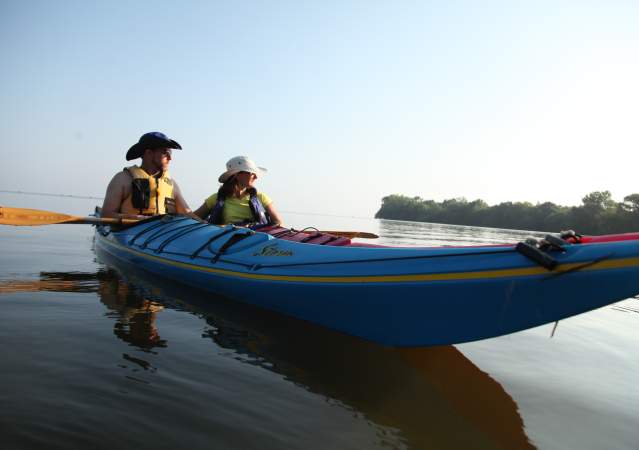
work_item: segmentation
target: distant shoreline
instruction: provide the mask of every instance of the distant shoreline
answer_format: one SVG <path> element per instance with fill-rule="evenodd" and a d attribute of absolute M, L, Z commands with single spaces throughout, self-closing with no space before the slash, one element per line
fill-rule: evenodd
<path fill-rule="evenodd" d="M 491 206 L 481 199 L 469 201 L 464 198 L 451 199 L 440 202 L 395 194 L 383 197 L 381 206 L 374 218 L 472 226 L 528 230 L 549 230 L 558 231 L 572 229 L 581 234 L 601 234 L 639 231 L 639 194 L 631 194 L 625 197 L 623 202 L 614 202 L 609 191 L 596 191 L 584 196 L 581 206 L 563 206 L 548 202 L 533 204 L 529 202 L 505 202 Z"/>

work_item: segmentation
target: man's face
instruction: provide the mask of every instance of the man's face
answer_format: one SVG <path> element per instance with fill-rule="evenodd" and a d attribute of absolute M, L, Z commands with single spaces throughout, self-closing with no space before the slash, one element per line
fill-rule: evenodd
<path fill-rule="evenodd" d="M 154 165 L 163 171 L 166 171 L 172 158 L 172 150 L 169 148 L 160 148 L 152 150 L 153 154 L 152 160 Z"/>

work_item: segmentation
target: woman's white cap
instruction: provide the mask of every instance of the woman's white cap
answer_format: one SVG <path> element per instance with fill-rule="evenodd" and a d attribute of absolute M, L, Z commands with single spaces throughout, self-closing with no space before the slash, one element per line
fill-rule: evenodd
<path fill-rule="evenodd" d="M 232 176 L 240 172 L 248 172 L 256 174 L 259 177 L 263 175 L 267 172 L 266 168 L 256 166 L 256 165 L 252 160 L 245 156 L 237 156 L 230 159 L 226 164 L 227 171 L 220 175 L 218 180 L 220 183 L 224 183 Z"/>

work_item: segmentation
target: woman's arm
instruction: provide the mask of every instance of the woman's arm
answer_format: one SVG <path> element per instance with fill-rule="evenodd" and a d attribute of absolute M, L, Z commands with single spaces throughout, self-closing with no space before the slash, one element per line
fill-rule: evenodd
<path fill-rule="evenodd" d="M 211 209 L 208 207 L 206 202 L 205 202 L 192 213 L 202 219 L 205 219 L 209 214 Z"/>
<path fill-rule="evenodd" d="M 274 225 L 282 225 L 282 219 L 275 209 L 272 202 L 269 205 L 265 207 L 265 208 L 269 215 Z"/>

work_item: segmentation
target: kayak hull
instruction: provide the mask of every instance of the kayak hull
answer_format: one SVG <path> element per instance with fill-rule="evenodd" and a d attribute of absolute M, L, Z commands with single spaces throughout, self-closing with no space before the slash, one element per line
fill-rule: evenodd
<path fill-rule="evenodd" d="M 96 236 L 96 248 L 111 255 L 124 264 L 131 264 L 162 277 L 222 296 L 292 316 L 385 345 L 405 347 L 452 344 L 494 337 L 552 322 L 610 304 L 639 293 L 639 241 L 633 240 L 592 244 L 567 245 L 565 251 L 552 253 L 558 264 L 552 271 L 544 268 L 515 250 L 514 246 L 494 247 L 397 248 L 333 247 L 285 241 L 263 233 L 210 225 L 199 226 L 190 219 L 179 221 L 166 219 L 164 224 L 154 220 L 119 231 L 99 226 Z M 236 242 L 224 248 L 234 235 L 243 235 Z M 187 226 L 193 227 L 190 232 L 184 233 Z"/>

